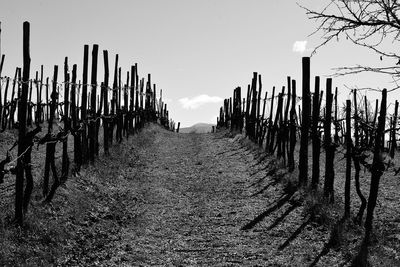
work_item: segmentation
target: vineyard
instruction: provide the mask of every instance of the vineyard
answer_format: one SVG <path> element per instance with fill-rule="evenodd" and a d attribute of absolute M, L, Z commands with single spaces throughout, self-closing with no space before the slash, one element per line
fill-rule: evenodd
<path fill-rule="evenodd" d="M 244 131 L 248 138 L 265 150 L 267 154 L 276 156 L 291 174 L 296 169 L 294 150 L 299 139 L 298 171 L 297 180 L 289 184 L 290 190 L 273 208 L 278 208 L 299 190 L 304 190 L 315 198 L 320 193 L 326 203 L 333 204 L 337 198 L 344 198 L 344 207 L 342 216 L 332 229 L 340 228 L 351 219 L 358 225 L 364 225 L 365 231 L 358 255 L 353 259 L 352 266 L 366 266 L 367 257 L 373 225 L 374 210 L 377 204 L 380 179 L 386 171 L 394 176 L 389 179 L 398 179 L 399 167 L 395 156 L 398 146 L 399 135 L 398 110 L 399 102 L 395 100 L 393 114 L 388 114 L 387 90 L 383 88 L 380 106 L 377 99 L 374 106 L 365 96 L 361 97 L 355 88 L 351 93 L 353 101 L 349 99 L 341 107 L 338 102 L 338 87 L 333 93 L 332 78 L 326 78 L 325 106 L 322 101 L 324 92 L 320 87 L 320 77 L 315 77 L 315 90 L 311 94 L 310 85 L 310 58 L 304 57 L 302 63 L 302 95 L 298 98 L 296 90 L 296 80 L 287 77 L 287 90 L 284 85 L 276 97 L 275 86 L 269 99 L 267 91 L 262 99 L 262 88 L 261 75 L 254 73 L 252 81 L 247 90 L 247 97 L 242 100 L 240 87 L 235 89 L 232 98 L 225 99 L 217 123 L 218 127 L 225 127 L 233 131 Z M 335 157 L 340 157 L 345 165 L 344 178 L 344 194 L 338 196 L 335 187 L 335 173 L 338 167 L 334 165 Z M 313 266 L 335 246 L 337 233 L 332 230 L 331 237 L 311 266 Z M 370 173 L 369 194 L 361 190 L 361 183 L 360 176 L 361 172 Z M 311 213 L 309 219 L 298 229 L 299 233 L 310 221 L 317 220 L 318 214 Z M 257 217 L 242 229 L 251 229 L 261 218 Z M 324 152 L 324 171 L 320 167 L 322 148 Z M 267 101 L 269 102 L 270 112 L 265 116 Z M 351 194 L 352 180 L 357 196 Z M 350 208 L 355 201 L 361 205 Z M 309 150 L 311 150 L 311 157 L 309 165 Z M 274 103 L 277 99 L 277 106 L 274 110 Z M 320 179 L 322 173 L 325 180 Z M 311 166 L 311 175 L 308 174 Z M 297 106 L 300 99 L 301 105 Z M 261 112 L 261 100 L 263 103 Z"/>
<path fill-rule="evenodd" d="M 399 177 L 400 169 L 398 157 L 399 126 L 398 99 L 389 104 L 387 89 L 382 90 L 380 99 L 372 100 L 354 88 L 345 102 L 339 99 L 339 88 L 334 88 L 332 78 L 327 78 L 324 88 L 320 77 L 316 77 L 311 91 L 310 57 L 302 57 L 301 93 L 295 79 L 289 77 L 280 91 L 263 89 L 261 75 L 255 72 L 245 93 L 240 87 L 235 88 L 232 97 L 225 99 L 215 126 L 210 134 L 179 134 L 180 125 L 171 119 L 162 93 L 152 82 L 152 77 L 140 78 L 137 63 L 126 72 L 126 83 L 122 79 L 122 70 L 116 53 L 112 86 L 110 82 L 109 54 L 103 49 L 103 71 L 99 67 L 99 45 L 93 44 L 91 54 L 91 72 L 89 78 L 89 45 L 84 45 L 82 71 L 65 57 L 62 80 L 55 65 L 52 77 L 44 77 L 43 66 L 31 76 L 30 57 L 30 24 L 26 21 L 23 25 L 23 68 L 17 67 L 13 78 L 1 74 L 6 56 L 1 54 L 0 77 L 0 195 L 2 247 L 0 265 L 61 265 L 142 266 L 165 265 L 178 266 L 197 265 L 214 266 L 368 266 L 369 262 L 375 265 L 392 266 L 400 263 Z M 104 73 L 104 78 L 99 84 L 98 73 Z"/>
<path fill-rule="evenodd" d="M 162 90 L 157 100 L 156 85 L 151 83 L 151 77 L 149 73 L 146 82 L 144 78 L 139 79 L 137 63 L 127 73 L 126 84 L 121 79 L 121 69 L 118 65 L 118 53 L 115 57 L 114 79 L 112 87 L 109 83 L 108 50 L 103 50 L 104 66 L 104 81 L 98 84 L 97 76 L 99 47 L 95 43 L 92 50 L 91 78 L 89 83 L 89 45 L 84 46 L 83 68 L 82 81 L 77 81 L 77 65 L 73 64 L 71 73 L 69 68 L 68 57 L 65 57 L 64 68 L 64 78 L 61 83 L 58 78 L 58 65 L 54 66 L 54 73 L 52 79 L 43 77 L 43 64 L 40 71 L 36 71 L 35 78 L 30 77 L 30 24 L 26 21 L 23 26 L 23 68 L 16 68 L 14 79 L 1 75 L 5 54 L 1 57 L 0 118 L 1 132 L 17 130 L 17 141 L 2 145 L 3 159 L 0 163 L 1 172 L 0 185 L 1 205 L 8 205 L 13 197 L 15 201 L 15 222 L 22 226 L 24 215 L 28 209 L 34 184 L 40 183 L 42 187 L 43 202 L 51 203 L 58 187 L 68 179 L 70 172 L 79 173 L 81 165 L 94 164 L 102 146 L 105 155 L 109 154 L 109 147 L 113 142 L 121 143 L 123 139 L 135 134 L 149 122 L 157 122 L 168 129 L 175 130 L 175 124 L 169 117 L 167 106 L 162 99 Z M 32 172 L 42 173 L 38 170 L 34 170 L 35 163 L 32 163 L 32 150 L 45 147 L 45 159 L 43 180 L 36 180 L 40 177 L 33 177 Z M 61 156 L 61 166 L 57 166 L 56 161 Z M 31 95 L 36 89 L 36 99 Z M 50 170 L 54 181 L 50 182 Z M 8 87 L 12 87 L 11 98 Z M 12 151 L 17 147 L 17 152 Z M 15 180 L 10 177 L 16 176 Z"/>

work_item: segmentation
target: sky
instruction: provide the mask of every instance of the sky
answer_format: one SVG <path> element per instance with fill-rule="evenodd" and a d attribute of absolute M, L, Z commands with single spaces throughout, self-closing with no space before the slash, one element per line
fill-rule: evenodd
<path fill-rule="evenodd" d="M 230 97 L 237 86 L 241 86 L 243 95 L 255 71 L 262 75 L 263 89 L 271 92 L 273 85 L 280 89 L 285 84 L 287 75 L 301 83 L 301 58 L 310 55 L 314 47 L 321 42 L 320 36 L 311 34 L 317 25 L 311 21 L 297 3 L 311 8 L 320 9 L 326 1 L 304 0 L 118 0 L 111 1 L 99 0 L 0 0 L 1 52 L 6 55 L 2 76 L 13 76 L 16 67 L 22 67 L 22 23 L 29 20 L 31 29 L 31 76 L 44 65 L 45 77 L 51 77 L 54 64 L 62 68 L 65 56 L 69 57 L 69 65 L 78 64 L 78 79 L 82 79 L 83 46 L 87 43 L 92 50 L 93 44 L 99 44 L 99 65 L 98 82 L 103 80 L 102 71 L 103 67 L 102 50 L 108 50 L 110 66 L 114 66 L 115 54 L 119 54 L 119 62 L 124 78 L 131 65 L 137 63 L 140 78 L 151 72 L 153 82 L 163 91 L 163 100 L 167 103 L 171 118 L 185 128 L 199 122 L 215 123 L 224 98 Z M 358 64 L 379 62 L 379 57 L 366 50 L 355 47 L 345 39 L 323 46 L 311 59 L 311 76 L 319 75 L 324 79 L 333 73 L 332 68 Z M 382 88 L 386 79 L 375 75 L 363 75 L 355 77 L 334 78 L 333 85 L 338 87 L 341 99 L 349 98 L 349 91 L 345 86 L 370 86 Z M 58 76 L 63 79 L 61 71 Z"/>

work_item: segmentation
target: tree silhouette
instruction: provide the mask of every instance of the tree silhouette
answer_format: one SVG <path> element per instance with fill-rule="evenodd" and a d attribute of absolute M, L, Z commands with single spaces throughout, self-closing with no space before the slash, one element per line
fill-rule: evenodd
<path fill-rule="evenodd" d="M 363 72 L 375 72 L 391 75 L 395 86 L 387 92 L 400 88 L 400 54 L 396 51 L 400 41 L 400 3 L 396 0 L 333 0 L 328 3 L 319 11 L 302 6 L 309 18 L 316 21 L 318 25 L 312 35 L 318 33 L 322 34 L 322 42 L 313 50 L 312 55 L 320 48 L 333 40 L 338 40 L 343 37 L 350 41 L 356 45 L 370 49 L 379 55 L 381 62 L 384 58 L 389 60 L 385 61 L 387 65 L 376 67 L 359 65 L 337 68 L 337 75 L 357 74 Z"/>

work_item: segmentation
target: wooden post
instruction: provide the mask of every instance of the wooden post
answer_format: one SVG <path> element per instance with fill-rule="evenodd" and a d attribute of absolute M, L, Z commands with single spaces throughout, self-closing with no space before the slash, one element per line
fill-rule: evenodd
<path fill-rule="evenodd" d="M 251 110 L 250 117 L 250 132 L 249 132 L 251 140 L 255 141 L 256 135 L 256 131 L 257 111 L 257 72 L 253 72 L 253 77 L 251 86 L 252 90 Z"/>
<path fill-rule="evenodd" d="M 357 95 L 357 91 L 355 88 L 353 91 L 353 98 L 354 104 L 353 102 L 354 108 L 354 129 L 355 147 L 358 148 L 359 146 L 359 127 L 358 127 L 360 119 L 358 112 L 358 106 Z"/>
<path fill-rule="evenodd" d="M 257 122 L 256 127 L 256 134 L 255 139 L 259 144 L 259 139 L 261 134 L 260 133 L 260 109 L 261 97 L 262 85 L 261 74 L 258 75 L 259 87 L 257 99 L 257 108 L 256 115 L 257 113 L 256 122 Z"/>
<path fill-rule="evenodd" d="M 273 86 L 272 96 L 271 99 L 271 103 L 269 117 L 267 127 L 268 125 L 268 130 L 266 142 L 266 146 L 268 149 L 270 145 L 270 141 L 272 130 L 273 132 L 272 118 L 273 114 L 273 110 L 275 95 L 275 86 Z"/>
<path fill-rule="evenodd" d="M 284 90 L 285 90 L 284 86 L 282 87 L 282 91 L 278 96 L 278 102 L 275 119 L 274 126 L 274 130 L 272 135 L 271 136 L 270 150 L 271 154 L 273 154 L 275 150 L 276 146 L 278 148 L 277 154 L 277 158 L 279 159 L 283 156 L 282 143 L 282 131 L 281 133 L 283 120 L 282 119 L 283 113 L 282 115 Z M 274 143 L 274 139 L 275 133 L 277 136 L 276 141 L 276 145 Z"/>
<path fill-rule="evenodd" d="M 365 117 L 365 122 L 367 126 L 369 126 L 369 122 L 368 105 L 367 96 L 364 96 L 364 101 Z M 365 137 L 364 144 L 365 145 L 367 146 L 369 143 L 369 131 L 368 127 L 365 127 L 364 133 Z"/>
<path fill-rule="evenodd" d="M 64 68 L 64 115 L 63 119 L 64 125 L 64 135 L 67 136 L 69 132 L 70 128 L 69 113 L 69 82 L 68 63 L 68 59 L 69 58 L 65 57 Z M 61 181 L 66 181 L 67 177 L 68 177 L 69 167 L 68 146 L 68 138 L 64 138 L 66 139 L 63 142 L 62 163 Z"/>
<path fill-rule="evenodd" d="M 263 109 L 261 119 L 261 135 L 259 141 L 259 146 L 262 147 L 263 145 L 264 140 L 265 136 L 266 129 L 265 114 L 266 103 L 268 95 L 268 93 L 266 90 L 263 103 Z M 240 101 L 240 98 L 239 99 Z"/>
<path fill-rule="evenodd" d="M 46 80 L 46 121 L 50 120 L 49 119 L 50 110 L 49 101 L 49 77 L 47 77 Z"/>
<path fill-rule="evenodd" d="M 282 140 L 283 144 L 283 155 L 285 159 L 287 154 L 289 154 L 289 124 L 288 120 L 289 110 L 291 98 L 291 79 L 288 75 L 287 80 L 287 85 L 288 91 L 286 105 L 284 114 L 283 125 L 282 124 L 283 130 L 283 136 Z"/>
<path fill-rule="evenodd" d="M 156 121 L 157 117 L 156 110 L 156 95 L 157 97 L 156 88 L 156 84 L 153 84 L 153 88 L 152 103 L 153 107 L 152 108 L 153 117 L 152 120 L 155 121 Z"/>
<path fill-rule="evenodd" d="M 318 188 L 320 172 L 319 159 L 320 161 L 320 146 L 321 146 L 318 127 L 319 125 L 319 101 L 320 81 L 320 77 L 316 76 L 315 79 L 315 89 L 313 98 L 312 131 L 312 152 L 313 156 L 312 173 L 312 189 L 317 189 Z"/>
<path fill-rule="evenodd" d="M 246 136 L 249 136 L 250 128 L 250 110 L 251 92 L 252 89 L 249 84 L 248 86 L 247 93 L 246 104 L 245 121 L 246 125 L 245 126 L 246 132 Z"/>
<path fill-rule="evenodd" d="M 331 126 L 332 104 L 333 100 L 332 93 L 332 79 L 328 77 L 326 85 L 326 109 L 324 129 L 325 137 L 324 143 L 325 143 L 326 158 L 325 173 L 324 192 L 324 196 L 330 203 L 334 203 L 334 160 L 335 146 L 332 142 L 331 131 Z"/>
<path fill-rule="evenodd" d="M 134 126 L 134 130 L 135 132 L 138 128 L 139 116 L 140 109 L 139 104 L 139 80 L 137 75 L 136 77 L 135 94 L 135 108 L 134 112 L 135 116 Z M 163 102 L 160 99 L 161 103 Z M 137 72 L 137 69 L 136 70 Z"/>
<path fill-rule="evenodd" d="M 3 60 L 1 60 L 0 67 L 0 125 L 2 125 L 3 110 L 2 93 L 2 87 L 1 74 L 3 66 Z M 4 102 L 4 107 L 6 104 L 6 99 Z M 1 26 L 0 27 L 0 36 L 1 34 Z M 0 50 L 0 58 L 1 56 L 1 48 Z M 7 95 L 5 93 L 5 99 Z M 7 81 L 8 83 L 8 78 Z M 1 21 L 0 24 L 1 25 Z"/>
<path fill-rule="evenodd" d="M 103 91 L 104 97 L 104 111 L 103 128 L 104 152 L 107 156 L 109 153 L 109 141 L 108 143 L 109 135 L 109 129 L 108 129 L 110 121 L 108 117 L 109 113 L 108 102 L 108 93 L 109 73 L 109 72 L 108 51 L 104 49 L 103 53 L 104 61 L 104 78 L 103 87 L 104 93 Z"/>
<path fill-rule="evenodd" d="M 397 147 L 396 129 L 397 126 L 398 110 L 399 103 L 396 99 L 395 104 L 395 109 L 393 119 L 392 129 L 391 134 L 391 139 L 390 152 L 390 156 L 393 160 L 395 154 L 395 150 Z"/>
<path fill-rule="evenodd" d="M 296 142 L 296 131 L 297 133 L 296 126 L 296 81 L 292 79 L 292 95 L 291 93 L 292 101 L 290 113 L 290 121 L 289 138 L 290 146 L 288 160 L 288 164 L 289 172 L 293 172 L 295 168 L 294 153 Z"/>
<path fill-rule="evenodd" d="M 143 126 L 143 121 L 144 105 L 143 101 L 144 93 L 144 78 L 142 78 L 140 84 L 140 116 L 139 114 L 140 122 L 140 128 L 144 127 Z M 166 112 L 166 109 L 165 110 Z"/>
<path fill-rule="evenodd" d="M 35 115 L 34 117 L 35 125 L 39 125 L 40 123 L 40 115 L 39 117 L 40 109 L 40 99 L 39 86 L 38 75 L 38 71 L 36 71 L 36 74 L 34 82 L 36 89 L 36 100 L 37 98 L 36 105 L 36 109 L 34 113 Z"/>
<path fill-rule="evenodd" d="M 15 220 L 18 225 L 22 226 L 23 222 L 23 200 L 24 178 L 24 169 L 23 154 L 27 148 L 27 145 L 25 140 L 26 136 L 27 103 L 28 97 L 30 70 L 30 64 L 31 60 L 30 55 L 30 26 L 29 22 L 23 22 L 23 65 L 22 88 L 18 108 L 18 119 L 19 123 L 18 138 L 18 151 L 17 170 L 15 188 Z"/>
<path fill-rule="evenodd" d="M 75 64 L 74 63 L 72 71 L 71 90 L 71 112 L 72 126 L 72 130 L 74 133 L 74 154 L 75 170 L 79 172 L 82 161 L 81 156 L 82 158 L 81 149 L 81 144 L 80 131 L 78 131 L 79 126 L 78 121 L 77 115 L 76 96 L 76 79 L 77 65 Z"/>
<path fill-rule="evenodd" d="M 131 76 L 130 87 L 129 112 L 129 130 L 133 135 L 134 133 L 133 129 L 134 109 L 134 101 L 135 89 L 135 85 L 136 71 L 135 66 L 131 66 Z"/>
<path fill-rule="evenodd" d="M 1 76 L 4 62 L 4 55 L 2 55 L 1 46 L 1 21 L 0 24 L 0 60 L 0 78 L 3 76 Z M 3 105 L 1 100 L 2 90 L 2 84 L 0 79 L 0 126 L 1 124 L 2 126 L 3 109 Z M 4 105 L 6 105 L 6 101 L 4 101 Z M 7 95 L 5 93 L 5 99 Z"/>
<path fill-rule="evenodd" d="M 114 118 L 112 121 L 112 122 L 109 129 L 109 139 L 111 145 L 113 142 L 113 136 L 115 124 L 116 117 L 115 119 L 116 112 L 116 108 L 118 92 L 118 62 L 119 56 L 120 55 L 116 54 L 115 59 L 114 74 L 113 87 L 111 105 L 111 114 Z"/>
<path fill-rule="evenodd" d="M 40 83 L 39 91 L 39 95 L 38 97 L 39 101 L 38 106 L 39 110 L 38 112 L 39 120 L 39 124 L 44 122 L 44 118 L 42 118 L 44 110 L 43 109 L 42 98 L 43 80 L 43 65 L 41 65 Z"/>
<path fill-rule="evenodd" d="M 92 57 L 91 80 L 91 108 L 90 113 L 89 134 L 89 159 L 92 164 L 94 163 L 95 155 L 98 155 L 98 137 L 95 120 L 97 119 L 96 112 L 97 80 L 97 70 L 98 48 L 98 44 L 94 44 L 92 51 Z"/>
<path fill-rule="evenodd" d="M 84 49 L 83 69 L 82 84 L 82 90 L 81 111 L 81 120 L 83 121 L 82 142 L 82 163 L 85 164 L 88 162 L 88 144 L 87 133 L 88 129 L 87 108 L 87 104 L 88 94 L 87 90 L 88 80 L 88 62 L 89 46 L 85 44 Z"/>
<path fill-rule="evenodd" d="M 178 124 L 176 132 L 179 133 L 180 126 L 180 122 L 178 122 Z"/>
<path fill-rule="evenodd" d="M 7 124 L 7 113 L 6 115 L 7 110 L 5 107 L 2 111 L 2 118 L 3 118 L 0 125 L 1 125 L 1 131 L 2 131 L 6 130 Z M 7 103 L 7 98 L 9 83 L 10 79 L 8 77 L 6 80 L 6 84 L 4 96 L 4 105 L 8 104 Z M 9 117 L 11 113 L 11 110 L 10 112 L 11 107 L 9 107 L 9 115 L 8 113 Z"/>
<path fill-rule="evenodd" d="M 310 57 L 303 57 L 302 62 L 302 114 L 301 137 L 300 145 L 299 168 L 299 185 L 303 186 L 307 185 L 308 177 L 308 133 L 310 126 L 310 91 Z"/>
<path fill-rule="evenodd" d="M 241 98 L 242 100 L 241 93 L 241 87 L 238 87 L 237 92 L 238 109 L 238 113 L 239 119 L 238 117 L 239 122 L 238 126 L 240 130 L 240 133 L 242 133 L 243 128 L 244 124 L 243 117 L 242 107 L 242 103 Z M 243 110 L 244 108 L 244 101 L 243 103 Z"/>
<path fill-rule="evenodd" d="M 121 77 L 121 67 L 119 67 L 118 70 L 118 95 L 117 104 L 117 121 L 116 140 L 118 143 L 122 142 L 122 126 L 123 120 L 122 118 L 123 116 L 121 108 L 121 92 L 122 88 Z"/>
<path fill-rule="evenodd" d="M 32 104 L 32 98 L 33 84 L 31 79 L 29 82 L 29 96 L 28 100 L 27 117 L 27 126 L 32 126 L 32 109 L 33 105 Z"/>
<path fill-rule="evenodd" d="M 127 73 L 127 79 L 126 83 L 124 87 L 124 109 L 123 107 L 124 120 L 123 124 L 124 134 L 125 134 L 128 139 L 129 137 L 129 115 L 129 92 L 130 92 L 129 88 L 129 84 L 130 78 L 129 80 L 130 74 L 128 70 Z"/>
<path fill-rule="evenodd" d="M 375 135 L 373 134 L 375 129 L 376 123 L 378 112 L 379 102 L 377 98 L 375 102 L 375 107 L 374 118 L 372 122 L 372 128 L 370 136 L 370 146 L 372 146 L 374 141 Z"/>
<path fill-rule="evenodd" d="M 346 103 L 346 167 L 345 188 L 345 205 L 344 218 L 347 218 L 346 219 L 350 217 L 350 196 L 351 174 L 351 157 L 352 153 L 351 120 L 351 100 L 347 100 Z"/>
<path fill-rule="evenodd" d="M 338 87 L 336 87 L 335 90 L 334 102 L 335 102 L 334 121 L 334 127 L 335 131 L 334 140 L 335 144 L 338 144 L 339 142 L 339 136 L 338 117 L 338 104 L 337 100 L 338 92 Z"/>

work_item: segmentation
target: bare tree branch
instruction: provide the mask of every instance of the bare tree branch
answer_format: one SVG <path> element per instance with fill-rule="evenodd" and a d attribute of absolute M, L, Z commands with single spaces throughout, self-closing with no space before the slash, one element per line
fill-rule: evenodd
<path fill-rule="evenodd" d="M 400 54 L 398 51 L 400 32 L 400 4 L 395 0 L 330 0 L 322 9 L 321 11 L 313 10 L 298 4 L 306 13 L 308 18 L 317 22 L 316 30 L 311 35 L 322 33 L 322 41 L 314 49 L 310 55 L 313 55 L 323 46 L 333 40 L 338 40 L 342 36 L 356 45 L 362 47 L 369 49 L 379 55 L 381 60 L 384 58 L 395 60 L 390 65 L 383 67 L 375 67 L 358 65 L 351 67 L 343 67 L 334 69 L 338 72 L 334 76 L 340 76 L 365 72 L 373 72 L 390 75 L 396 83 L 394 88 L 388 91 L 396 90 L 400 88 L 397 83 L 400 79 Z"/>

